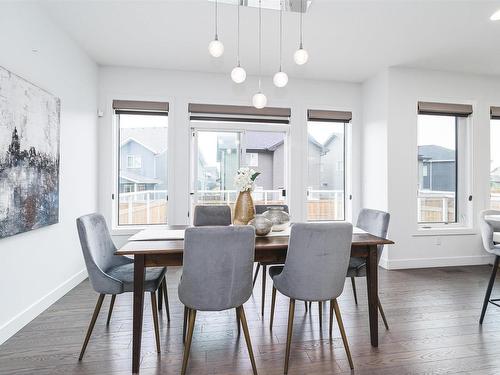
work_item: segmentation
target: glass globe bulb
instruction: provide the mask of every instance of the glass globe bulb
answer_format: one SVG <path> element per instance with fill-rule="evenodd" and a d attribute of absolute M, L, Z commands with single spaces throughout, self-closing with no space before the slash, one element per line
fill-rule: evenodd
<path fill-rule="evenodd" d="M 305 49 L 301 48 L 300 48 L 294 52 L 294 60 L 297 65 L 301 65 L 305 64 L 308 60 L 308 53 Z"/>
<path fill-rule="evenodd" d="M 273 82 L 275 86 L 281 88 L 286 86 L 288 82 L 288 76 L 285 72 L 281 71 L 280 71 L 276 73 L 273 78 Z"/>
<path fill-rule="evenodd" d="M 252 97 L 253 106 L 258 109 L 261 109 L 265 107 L 267 103 L 267 98 L 262 92 L 258 92 Z"/>
<path fill-rule="evenodd" d="M 242 83 L 245 81 L 246 77 L 246 71 L 240 66 L 236 66 L 231 72 L 231 79 L 236 83 Z"/>
<path fill-rule="evenodd" d="M 221 56 L 223 54 L 224 50 L 224 46 L 222 42 L 217 39 L 215 39 L 209 43 L 208 49 L 211 56 L 216 57 L 216 58 Z"/>

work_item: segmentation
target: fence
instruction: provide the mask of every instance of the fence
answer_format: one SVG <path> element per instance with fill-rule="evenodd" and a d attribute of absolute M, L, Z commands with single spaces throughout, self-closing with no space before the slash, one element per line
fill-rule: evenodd
<path fill-rule="evenodd" d="M 121 193 L 119 195 L 119 225 L 167 224 L 167 190 L 148 190 L 139 192 Z"/>
<path fill-rule="evenodd" d="M 167 217 L 167 190 L 148 190 L 138 192 L 120 193 L 119 198 L 119 225 L 165 224 Z M 344 220 L 344 192 L 340 190 L 319 190 L 307 189 L 307 216 L 308 220 Z M 222 190 L 218 191 L 208 190 L 198 190 L 196 200 L 197 204 L 229 204 L 233 210 L 238 194 L 238 190 Z M 274 190 L 256 190 L 252 193 L 254 204 L 284 204 L 285 200 L 280 189 Z"/>
<path fill-rule="evenodd" d="M 444 223 L 449 222 L 455 222 L 455 214 L 456 210 L 455 203 L 455 192 L 438 191 L 422 190 L 418 191 L 417 202 L 417 206 L 418 222 L 423 223 L 427 223 L 440 222 Z"/>

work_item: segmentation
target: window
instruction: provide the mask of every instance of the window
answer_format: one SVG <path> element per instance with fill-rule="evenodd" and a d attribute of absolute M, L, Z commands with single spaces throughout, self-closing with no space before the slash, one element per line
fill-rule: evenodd
<path fill-rule="evenodd" d="M 307 186 L 307 220 L 311 221 L 328 220 L 345 220 L 345 176 L 344 172 L 345 154 L 345 123 L 309 121 L 307 126 L 308 134 L 308 163 Z"/>
<path fill-rule="evenodd" d="M 467 220 L 468 202 L 469 179 L 469 172 L 467 132 L 467 118 L 472 112 L 472 106 L 466 105 L 431 103 L 419 102 L 419 111 L 417 127 L 417 154 L 418 176 L 417 203 L 417 222 L 425 227 L 440 224 L 465 224 Z"/>
<path fill-rule="evenodd" d="M 490 124 L 490 208 L 500 210 L 500 116 L 500 107 L 492 107 L 491 112 L 492 116 Z"/>
<path fill-rule="evenodd" d="M 279 119 L 271 116 L 259 117 L 246 112 L 255 110 L 247 107 L 198 105 L 190 105 L 192 134 L 193 138 L 192 147 L 192 206 L 199 204 L 229 204 L 232 208 L 239 194 L 234 185 L 234 178 L 238 168 L 245 166 L 250 167 L 261 173 L 255 183 L 255 189 L 253 195 L 254 204 L 286 204 L 287 139 L 289 127 L 287 114 Z M 212 112 L 209 117 L 205 111 L 210 111 L 213 107 L 222 113 Z M 230 112 L 231 117 L 224 116 L 226 112 Z"/>
<path fill-rule="evenodd" d="M 241 128 L 235 131 L 203 129 L 199 127 L 207 124 L 192 122 L 196 158 L 195 173 L 196 177 L 193 198 L 193 204 L 220 204 L 224 203 L 234 206 L 238 193 L 234 185 L 234 178 L 239 167 L 246 166 L 250 167 L 261 173 L 255 183 L 255 188 L 253 194 L 254 204 L 285 204 L 285 132 L 259 131 L 258 132 L 245 129 L 250 124 L 233 124 Z"/>
<path fill-rule="evenodd" d="M 307 150 L 308 159 L 307 174 L 307 221 L 313 221 L 346 220 L 346 199 L 345 195 L 346 185 L 346 127 L 352 117 L 351 112 L 308 110 L 308 116 L 307 133 L 308 137 Z"/>
<path fill-rule="evenodd" d="M 117 128 L 118 132 L 117 157 L 117 201 L 115 205 L 116 218 L 114 222 L 119 226 L 162 224 L 167 224 L 168 181 L 167 176 L 168 109 L 168 103 L 146 102 L 114 101 Z"/>
<path fill-rule="evenodd" d="M 418 197 L 419 223 L 448 223 L 457 221 L 457 173 L 457 122 L 456 117 L 444 116 L 420 115 L 418 121 L 418 162 L 419 172 Z"/>
<path fill-rule="evenodd" d="M 130 169 L 140 169 L 142 165 L 142 161 L 141 156 L 137 155 L 127 155 L 127 168 Z"/>

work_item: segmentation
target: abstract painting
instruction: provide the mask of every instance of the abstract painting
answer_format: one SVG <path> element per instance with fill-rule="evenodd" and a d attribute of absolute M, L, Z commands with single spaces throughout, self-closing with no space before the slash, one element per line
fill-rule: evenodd
<path fill-rule="evenodd" d="M 0 238 L 6 237 L 57 223 L 59 219 L 59 150 L 60 128 L 60 100 L 53 95 L 5 69 L 0 66 Z"/>

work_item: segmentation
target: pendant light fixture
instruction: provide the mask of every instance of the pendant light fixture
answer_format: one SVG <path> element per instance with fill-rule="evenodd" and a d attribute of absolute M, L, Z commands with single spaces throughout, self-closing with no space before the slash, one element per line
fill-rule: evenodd
<path fill-rule="evenodd" d="M 294 60 L 297 65 L 304 65 L 308 60 L 308 53 L 303 47 L 303 13 L 304 9 L 303 4 L 303 0 L 301 0 L 300 22 L 300 40 L 299 49 L 296 50 L 294 54 Z"/>
<path fill-rule="evenodd" d="M 264 108 L 267 103 L 267 98 L 262 92 L 261 86 L 261 82 L 262 70 L 261 72 L 262 60 L 261 46 L 262 42 L 262 29 L 261 0 L 259 0 L 259 34 L 258 32 L 259 38 L 259 82 L 258 80 L 259 86 L 259 91 L 253 96 L 252 101 L 255 108 L 260 109 Z"/>
<path fill-rule="evenodd" d="M 231 79 L 236 83 L 242 83 L 245 81 L 246 77 L 246 71 L 241 67 L 240 62 L 240 0 L 238 0 L 237 13 L 237 65 L 231 72 Z"/>
<path fill-rule="evenodd" d="M 224 50 L 224 46 L 222 42 L 218 40 L 218 0 L 215 0 L 215 38 L 209 44 L 208 48 L 209 52 L 213 57 L 217 58 L 221 56 L 223 54 Z"/>
<path fill-rule="evenodd" d="M 279 56 L 280 62 L 279 71 L 275 74 L 273 78 L 273 82 L 275 86 L 280 88 L 285 86 L 288 82 L 288 76 L 282 69 L 282 33 L 283 25 L 282 27 L 283 5 L 283 1 L 281 0 L 280 3 L 280 15 L 279 28 L 280 26 L 279 35 Z"/>

